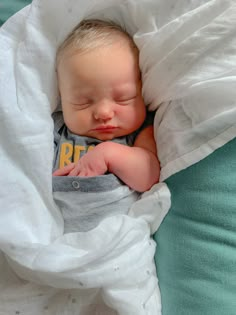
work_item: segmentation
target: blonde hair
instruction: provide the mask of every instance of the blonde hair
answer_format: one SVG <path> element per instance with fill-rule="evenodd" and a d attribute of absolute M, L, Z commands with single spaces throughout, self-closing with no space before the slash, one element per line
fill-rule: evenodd
<path fill-rule="evenodd" d="M 104 45 L 108 45 L 114 43 L 118 39 L 126 39 L 129 44 L 131 48 L 138 57 L 138 49 L 132 38 L 128 32 L 120 26 L 112 21 L 105 21 L 97 19 L 87 19 L 82 21 L 76 26 L 59 47 L 57 51 L 56 60 L 57 67 L 60 62 L 65 54 L 69 52 L 79 52 L 83 53 L 93 49 L 95 49 Z"/>

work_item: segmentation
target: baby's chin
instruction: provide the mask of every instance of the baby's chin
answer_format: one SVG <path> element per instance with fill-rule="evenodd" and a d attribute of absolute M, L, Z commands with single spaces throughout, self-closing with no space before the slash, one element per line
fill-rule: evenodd
<path fill-rule="evenodd" d="M 113 131 L 112 130 L 110 131 L 92 132 L 86 135 L 86 136 L 90 137 L 95 138 L 101 141 L 110 141 L 116 138 L 122 137 L 128 134 L 124 132 L 121 132 L 121 130 L 117 131 L 119 130 Z"/>
<path fill-rule="evenodd" d="M 99 134 L 94 136 L 93 137 L 95 138 L 102 141 L 110 141 L 114 139 L 115 138 L 120 137 L 115 135 L 109 134 Z"/>

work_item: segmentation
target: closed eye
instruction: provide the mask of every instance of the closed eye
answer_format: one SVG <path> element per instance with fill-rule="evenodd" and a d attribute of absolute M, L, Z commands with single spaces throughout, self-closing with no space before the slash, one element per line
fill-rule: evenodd
<path fill-rule="evenodd" d="M 79 110 L 89 107 L 91 104 L 91 102 L 87 102 L 81 103 L 83 102 L 79 103 L 80 102 L 76 103 L 72 103 L 71 101 L 71 104 L 74 108 Z"/>
<path fill-rule="evenodd" d="M 137 96 L 135 95 L 136 96 L 124 99 L 120 99 L 116 100 L 117 103 L 121 105 L 127 105 L 131 103 L 135 100 Z"/>

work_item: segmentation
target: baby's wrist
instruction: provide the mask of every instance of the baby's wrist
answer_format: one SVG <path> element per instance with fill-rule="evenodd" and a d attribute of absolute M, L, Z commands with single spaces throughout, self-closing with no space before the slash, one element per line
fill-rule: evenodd
<path fill-rule="evenodd" d="M 105 162 L 107 166 L 109 171 L 112 164 L 113 158 L 116 154 L 113 153 L 117 153 L 118 148 L 119 144 L 109 141 L 107 141 L 105 142 L 100 143 L 97 147 L 103 157 Z"/>

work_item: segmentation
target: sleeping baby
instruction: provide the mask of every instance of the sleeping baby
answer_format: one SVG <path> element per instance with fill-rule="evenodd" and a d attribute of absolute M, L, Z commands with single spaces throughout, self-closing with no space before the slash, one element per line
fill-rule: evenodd
<path fill-rule="evenodd" d="M 159 174 L 159 164 L 156 153 L 156 146 L 153 134 L 153 128 L 146 120 L 146 108 L 142 96 L 141 76 L 138 62 L 138 50 L 130 36 L 118 26 L 114 24 L 97 20 L 85 20 L 72 32 L 58 49 L 57 58 L 57 70 L 62 112 L 54 113 L 55 127 L 55 143 L 54 176 L 67 176 L 92 177 L 112 173 L 133 190 L 143 192 L 149 189 L 158 182 Z M 114 181 L 119 185 L 123 184 L 119 181 L 115 180 L 113 176 L 102 176 L 99 182 L 105 190 L 113 189 Z M 73 181 L 71 186 L 77 189 L 80 182 Z M 90 187 L 86 185 L 86 191 L 90 191 Z M 64 177 L 60 182 L 63 186 Z"/>
<path fill-rule="evenodd" d="M 95 19 L 82 21 L 69 35 L 58 49 L 56 63 L 59 89 L 62 111 L 53 113 L 54 125 L 54 150 L 53 183 L 54 199 L 62 212 L 64 220 L 64 233 L 81 232 L 86 232 L 96 227 L 105 217 L 117 215 L 127 215 L 132 204 L 139 199 L 140 193 L 150 189 L 154 184 L 158 182 L 160 169 L 156 151 L 156 145 L 153 134 L 152 115 L 147 113 L 142 94 L 142 88 L 138 49 L 129 34 L 116 24 Z M 126 303 L 137 305 L 136 298 Z M 138 313 L 136 309 L 134 314 L 145 314 L 142 309 Z M 155 269 L 152 261 L 150 271 Z"/>

